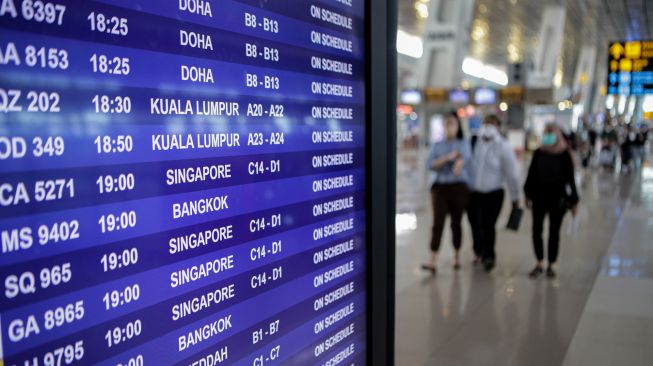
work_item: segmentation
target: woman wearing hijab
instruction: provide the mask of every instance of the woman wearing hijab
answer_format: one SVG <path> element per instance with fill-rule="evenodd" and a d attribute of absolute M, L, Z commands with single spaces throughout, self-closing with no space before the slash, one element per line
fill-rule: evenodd
<path fill-rule="evenodd" d="M 542 233 L 544 220 L 547 215 L 549 219 L 548 256 L 548 266 L 546 270 L 547 277 L 554 278 L 556 274 L 554 267 L 558 257 L 561 225 L 566 211 L 570 208 L 575 214 L 579 200 L 576 188 L 574 176 L 574 164 L 566 142 L 558 126 L 552 123 L 546 126 L 541 142 L 542 146 L 536 150 L 533 156 L 524 188 L 527 206 L 532 208 L 533 222 L 532 235 L 534 250 L 537 261 L 535 268 L 529 273 L 530 277 L 535 278 L 543 274 L 544 248 Z"/>
<path fill-rule="evenodd" d="M 464 139 L 461 123 L 456 114 L 452 113 L 445 118 L 446 138 L 442 141 L 434 144 L 430 152 L 428 161 L 429 169 L 436 173 L 435 179 L 432 183 L 431 189 L 434 217 L 431 245 L 431 257 L 429 263 L 422 265 L 423 270 L 436 274 L 436 263 L 445 221 L 447 215 L 451 216 L 451 228 L 455 252 L 454 259 L 454 269 L 460 269 L 459 251 L 462 243 L 462 233 L 461 220 L 467 204 L 469 194 L 468 190 L 469 178 L 470 149 L 469 142 Z"/>
<path fill-rule="evenodd" d="M 475 257 L 474 264 L 482 263 L 486 271 L 491 271 L 495 265 L 496 255 L 495 251 L 496 233 L 496 225 L 504 200 L 504 182 L 507 183 L 514 208 L 518 207 L 519 199 L 519 185 L 516 158 L 512 146 L 501 134 L 499 128 L 502 121 L 495 115 L 488 115 L 483 121 L 473 155 L 472 164 L 472 190 L 468 212 L 468 217 L 472 230 Z"/>

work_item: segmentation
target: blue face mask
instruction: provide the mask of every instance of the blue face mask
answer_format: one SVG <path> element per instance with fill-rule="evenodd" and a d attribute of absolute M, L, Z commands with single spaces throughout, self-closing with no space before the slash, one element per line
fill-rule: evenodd
<path fill-rule="evenodd" d="M 542 137 L 541 142 L 543 146 L 552 146 L 556 144 L 557 138 L 556 134 L 552 133 L 545 133 Z"/>

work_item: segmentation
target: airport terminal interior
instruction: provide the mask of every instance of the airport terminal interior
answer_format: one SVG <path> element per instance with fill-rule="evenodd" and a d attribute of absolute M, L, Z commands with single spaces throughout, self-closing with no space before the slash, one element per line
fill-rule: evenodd
<path fill-rule="evenodd" d="M 653 358 L 653 0 L 0 0 L 0 366 L 355 366 L 652 366 Z"/>
<path fill-rule="evenodd" d="M 649 95 L 653 79 L 650 66 L 636 69 L 622 66 L 629 48 L 648 49 L 648 56 L 637 54 L 636 59 L 653 56 L 653 3 L 645 0 L 611 1 L 577 0 L 478 0 L 474 1 L 400 0 L 397 49 L 399 59 L 396 248 L 396 365 L 462 366 L 467 365 L 650 365 L 653 361 L 653 172 L 647 140 L 641 140 L 642 151 L 630 154 L 628 142 L 636 133 L 646 133 L 653 118 L 653 95 Z M 520 207 L 526 210 L 518 230 L 506 229 L 511 213 L 511 197 L 507 181 L 504 203 L 496 225 L 496 260 L 490 271 L 476 261 L 471 224 L 463 217 L 460 268 L 456 268 L 449 221 L 445 223 L 436 275 L 420 267 L 429 260 L 434 211 L 430 193 L 432 183 L 429 151 L 435 143 L 447 139 L 445 120 L 451 110 L 461 119 L 468 137 L 484 133 L 481 126 L 488 115 L 498 115 L 502 122 L 501 130 L 516 154 Z M 560 228 L 560 246 L 555 277 L 529 275 L 535 263 L 532 240 L 533 217 L 524 200 L 524 185 L 535 150 L 541 147 L 545 126 L 555 122 L 569 138 L 570 151 L 575 162 L 574 177 L 580 199 L 576 214 L 567 213 Z M 610 130 L 621 136 L 610 143 Z"/>

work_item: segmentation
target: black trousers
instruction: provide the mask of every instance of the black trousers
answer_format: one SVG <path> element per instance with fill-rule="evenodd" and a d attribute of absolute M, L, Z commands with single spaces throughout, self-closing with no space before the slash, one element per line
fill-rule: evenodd
<path fill-rule="evenodd" d="M 542 261 L 544 257 L 543 225 L 545 217 L 548 215 L 549 219 L 548 254 L 548 260 L 550 264 L 555 263 L 558 257 L 560 238 L 560 230 L 566 210 L 566 208 L 560 206 L 549 202 L 539 202 L 535 201 L 532 208 L 533 221 L 532 236 L 535 255 L 538 261 Z"/>
<path fill-rule="evenodd" d="M 487 193 L 473 192 L 470 197 L 470 202 L 468 206 L 468 219 L 471 225 L 473 241 L 473 249 L 476 256 L 486 260 L 495 260 L 496 256 L 495 248 L 496 244 L 496 223 L 500 214 L 504 198 L 504 190 L 501 189 Z"/>
<path fill-rule="evenodd" d="M 453 183 L 451 184 L 436 184 L 432 186 L 431 193 L 433 208 L 433 214 L 434 220 L 432 232 L 431 249 L 434 252 L 439 251 L 446 218 L 447 214 L 451 216 L 451 225 L 453 245 L 456 250 L 460 250 L 462 243 L 462 230 L 461 223 L 463 214 L 468 203 L 469 196 L 469 192 L 466 185 L 462 183 Z"/>

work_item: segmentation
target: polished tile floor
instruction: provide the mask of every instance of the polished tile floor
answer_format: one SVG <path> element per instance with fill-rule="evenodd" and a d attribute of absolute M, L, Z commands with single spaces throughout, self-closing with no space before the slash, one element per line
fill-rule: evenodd
<path fill-rule="evenodd" d="M 445 366 L 468 365 L 526 366 L 653 365 L 653 168 L 645 168 L 641 174 L 621 175 L 605 172 L 594 172 L 582 177 L 582 199 L 578 226 L 574 231 L 568 216 L 563 226 L 558 279 L 529 279 L 527 274 L 534 264 L 530 238 L 530 216 L 526 213 L 519 233 L 498 230 L 498 267 L 490 274 L 473 267 L 469 229 L 465 229 L 463 249 L 463 268 L 459 271 L 452 270 L 450 237 L 444 236 L 437 277 L 432 277 L 421 272 L 418 265 L 427 258 L 431 221 L 431 211 L 425 180 L 423 153 L 402 151 L 398 157 L 396 366 L 428 365 Z M 506 202 L 499 226 L 504 225 L 509 208 Z"/>

